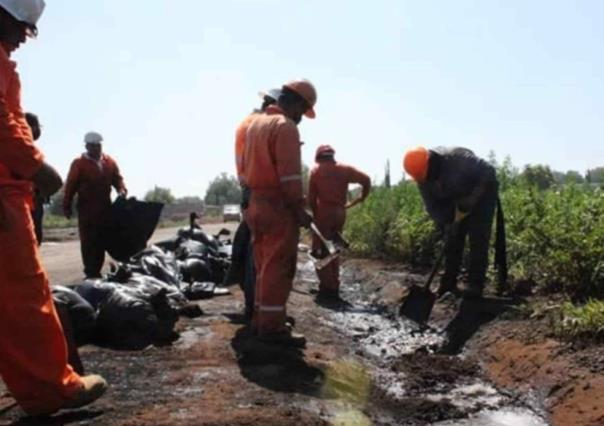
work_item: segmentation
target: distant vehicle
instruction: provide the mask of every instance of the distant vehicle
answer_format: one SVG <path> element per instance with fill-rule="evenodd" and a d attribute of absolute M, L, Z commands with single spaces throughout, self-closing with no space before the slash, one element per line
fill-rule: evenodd
<path fill-rule="evenodd" d="M 223 206 L 223 221 L 226 222 L 233 221 L 240 222 L 242 219 L 242 215 L 240 205 L 234 204 L 228 204 Z"/>

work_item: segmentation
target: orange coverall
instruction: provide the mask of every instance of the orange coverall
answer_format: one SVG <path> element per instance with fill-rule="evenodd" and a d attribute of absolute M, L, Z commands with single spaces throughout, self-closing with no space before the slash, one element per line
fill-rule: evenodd
<path fill-rule="evenodd" d="M 4 48 L 0 46 L 0 374 L 12 395 L 27 413 L 36 414 L 54 411 L 83 386 L 80 378 L 67 363 L 67 347 L 59 319 L 52 300 L 47 276 L 41 264 L 31 214 L 33 190 L 30 182 L 22 179 L 29 179 L 37 172 L 43 161 L 43 156 L 34 145 L 31 134 L 21 108 L 20 95 L 20 83 L 15 63 L 10 60 Z"/>
<path fill-rule="evenodd" d="M 304 203 L 301 168 L 300 138 L 296 124 L 284 115 L 283 111 L 275 105 L 267 107 L 265 114 L 257 115 L 250 124 L 247 131 L 247 141 L 244 154 L 244 178 L 252 193 L 246 220 L 252 231 L 254 257 L 256 269 L 256 304 L 252 326 L 259 335 L 285 331 L 286 305 L 292 286 L 296 268 L 299 227 L 296 212 Z"/>
<path fill-rule="evenodd" d="M 243 183 L 244 175 L 244 167 L 243 160 L 246 142 L 247 134 L 247 130 L 251 122 L 257 117 L 259 113 L 255 112 L 246 117 L 239 125 L 236 131 L 235 142 L 235 155 L 237 176 L 240 182 Z"/>
<path fill-rule="evenodd" d="M 87 277 L 99 277 L 104 262 L 105 254 L 102 232 L 111 204 L 111 189 L 112 185 L 118 191 L 126 191 L 123 178 L 115 161 L 107 155 L 103 154 L 98 162 L 84 154 L 79 158 L 74 160 L 71 166 L 65 186 L 64 210 L 71 208 L 73 197 L 77 193 L 78 224 L 81 244 L 81 253 L 84 266 L 84 272 Z"/>
<path fill-rule="evenodd" d="M 311 170 L 309 185 L 308 202 L 311 208 L 315 222 L 317 226 L 326 239 L 331 240 L 338 233 L 342 232 L 346 217 L 346 209 L 348 185 L 354 182 L 362 186 L 362 197 L 365 198 L 369 193 L 371 184 L 369 176 L 353 167 L 338 163 L 333 160 L 322 160 L 318 161 L 317 165 Z M 322 269 L 317 271 L 320 282 L 320 292 L 337 293 L 340 285 L 339 276 L 339 260 L 335 259 Z M 323 251 L 322 243 L 317 236 L 313 236 L 313 249 L 315 253 Z"/>

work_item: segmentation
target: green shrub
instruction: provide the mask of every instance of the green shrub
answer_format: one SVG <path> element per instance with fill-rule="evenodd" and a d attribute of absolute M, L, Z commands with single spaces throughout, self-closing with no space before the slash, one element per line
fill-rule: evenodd
<path fill-rule="evenodd" d="M 535 281 L 546 292 L 563 292 L 576 300 L 604 296 L 604 190 L 585 185 L 568 185 L 540 191 L 519 178 L 509 164 L 504 163 L 498 174 L 502 181 L 500 194 L 506 219 L 509 265 L 512 278 Z M 413 264 L 430 264 L 434 259 L 438 235 L 431 220 L 426 213 L 416 185 L 410 182 L 403 182 L 393 188 L 375 188 L 364 204 L 350 211 L 345 232 L 354 252 L 364 256 L 393 258 Z"/>
<path fill-rule="evenodd" d="M 604 340 L 604 302 L 595 300 L 589 300 L 584 306 L 575 306 L 571 303 L 566 303 L 562 305 L 559 321 L 556 327 L 556 331 L 559 336 L 575 339 L 587 339 Z"/>

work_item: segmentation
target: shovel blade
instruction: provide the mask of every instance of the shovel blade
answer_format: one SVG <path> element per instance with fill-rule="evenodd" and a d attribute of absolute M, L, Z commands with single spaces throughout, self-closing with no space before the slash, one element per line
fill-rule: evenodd
<path fill-rule="evenodd" d="M 418 323 L 423 324 L 428 321 L 437 296 L 428 289 L 417 286 L 412 286 L 407 296 L 399 310 L 399 315 L 407 318 Z"/>

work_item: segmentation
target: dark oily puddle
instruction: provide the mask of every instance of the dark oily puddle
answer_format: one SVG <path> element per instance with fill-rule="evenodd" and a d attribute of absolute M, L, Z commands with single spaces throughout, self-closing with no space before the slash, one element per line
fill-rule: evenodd
<path fill-rule="evenodd" d="M 392 307 L 380 306 L 375 297 L 376 288 L 358 281 L 354 274 L 344 268 L 342 275 L 341 297 L 349 303 L 323 307 L 322 316 L 324 323 L 352 340 L 350 357 L 332 364 L 326 372 L 324 396 L 336 401 L 331 422 L 336 425 L 449 425 L 540 426 L 548 424 L 541 415 L 537 398 L 530 395 L 518 395 L 501 391 L 483 380 L 477 361 L 461 356 L 438 355 L 438 351 L 447 341 L 443 332 L 429 328 L 420 328 L 417 324 L 399 318 Z M 316 276 L 312 263 L 299 264 L 299 283 L 317 288 Z"/>

